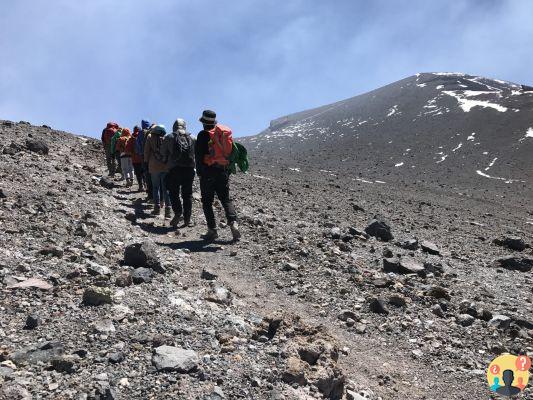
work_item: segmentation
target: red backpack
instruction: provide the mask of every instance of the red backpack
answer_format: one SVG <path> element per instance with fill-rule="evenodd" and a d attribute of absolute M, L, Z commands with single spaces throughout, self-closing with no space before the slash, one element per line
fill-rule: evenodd
<path fill-rule="evenodd" d="M 216 165 L 226 166 L 229 165 L 229 158 L 232 152 L 233 148 L 232 130 L 228 127 L 223 125 L 216 125 L 216 127 L 208 132 L 210 136 L 209 144 L 209 154 L 204 156 L 204 163 L 209 166 Z"/>

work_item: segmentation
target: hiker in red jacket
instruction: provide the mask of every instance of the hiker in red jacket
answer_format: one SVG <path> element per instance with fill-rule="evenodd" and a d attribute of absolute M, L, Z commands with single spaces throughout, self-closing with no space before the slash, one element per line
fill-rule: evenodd
<path fill-rule="evenodd" d="M 119 128 L 118 124 L 114 122 L 109 122 L 102 132 L 101 139 L 103 147 L 104 147 L 106 162 L 108 170 L 109 176 L 114 176 L 116 168 L 115 159 L 111 151 L 111 140 Z"/>
<path fill-rule="evenodd" d="M 222 125 L 217 124 L 216 113 L 210 110 L 204 110 L 200 121 L 203 125 L 203 130 L 198 134 L 195 149 L 196 170 L 199 177 L 203 210 L 209 230 L 203 237 L 206 241 L 213 241 L 218 237 L 217 228 L 213 207 L 214 198 L 216 194 L 225 211 L 226 217 L 231 230 L 234 241 L 240 240 L 241 235 L 238 227 L 236 210 L 230 197 L 229 180 L 229 157 L 232 151 L 233 142 L 231 129 Z"/>
<path fill-rule="evenodd" d="M 128 142 L 126 147 L 128 151 L 132 152 L 132 162 L 135 176 L 137 180 L 138 186 L 138 191 L 140 192 L 144 191 L 144 181 L 143 158 L 143 154 L 138 154 L 138 149 L 136 145 L 136 141 L 138 137 L 140 130 L 139 126 L 135 126 L 132 136 Z"/>

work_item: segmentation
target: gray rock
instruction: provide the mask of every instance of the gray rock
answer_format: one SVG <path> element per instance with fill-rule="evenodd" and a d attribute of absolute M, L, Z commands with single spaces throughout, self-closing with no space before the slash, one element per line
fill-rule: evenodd
<path fill-rule="evenodd" d="M 26 389 L 15 382 L 9 382 L 1 386 L 0 392 L 2 399 L 11 400 L 32 400 L 32 395 Z"/>
<path fill-rule="evenodd" d="M 153 270 L 148 268 L 140 267 L 132 271 L 131 275 L 133 283 L 137 284 L 146 283 L 150 283 L 152 280 L 154 275 L 154 271 Z"/>
<path fill-rule="evenodd" d="M 342 234 L 341 229 L 337 227 L 334 227 L 330 230 L 329 235 L 332 239 L 340 239 Z"/>
<path fill-rule="evenodd" d="M 383 270 L 388 273 L 390 272 L 400 274 L 412 274 L 425 275 L 425 270 L 424 265 L 412 259 L 408 259 L 388 258 L 383 258 Z"/>
<path fill-rule="evenodd" d="M 43 141 L 38 139 L 27 139 L 25 144 L 27 149 L 32 152 L 39 153 L 37 154 L 45 155 L 49 154 L 49 148 L 47 144 Z"/>
<path fill-rule="evenodd" d="M 393 305 L 397 307 L 406 307 L 407 305 L 407 303 L 406 298 L 401 295 L 397 294 L 394 294 L 389 297 L 389 304 Z"/>
<path fill-rule="evenodd" d="M 419 246 L 418 240 L 415 238 L 411 238 L 407 239 L 397 242 L 397 245 L 402 248 L 408 250 L 417 250 Z"/>
<path fill-rule="evenodd" d="M 488 323 L 493 326 L 499 329 L 507 329 L 509 328 L 512 321 L 513 320 L 509 317 L 504 315 L 495 315 Z"/>
<path fill-rule="evenodd" d="M 17 365 L 30 364 L 35 364 L 40 362 L 47 363 L 62 356 L 64 351 L 63 343 L 57 342 L 46 342 L 39 344 L 26 347 L 10 355 L 10 359 Z"/>
<path fill-rule="evenodd" d="M 24 329 L 28 330 L 32 330 L 39 326 L 41 322 L 41 321 L 38 315 L 32 314 L 27 316 L 25 324 Z"/>
<path fill-rule="evenodd" d="M 338 318 L 342 321 L 346 321 L 350 318 L 354 320 L 358 320 L 359 319 L 357 314 L 354 311 L 346 309 L 344 310 L 343 310 L 338 314 Z"/>
<path fill-rule="evenodd" d="M 388 314 L 389 312 L 387 309 L 385 305 L 385 301 L 383 299 L 377 298 L 371 298 L 369 301 L 369 307 L 370 311 L 380 314 Z"/>
<path fill-rule="evenodd" d="M 115 183 L 110 179 L 106 177 L 101 177 L 99 182 L 101 186 L 107 189 L 112 189 L 115 187 Z"/>
<path fill-rule="evenodd" d="M 527 257 L 521 257 L 508 256 L 497 259 L 493 262 L 493 266 L 498 268 L 499 267 L 510 270 L 513 270 L 523 272 L 528 272 L 532 270 L 533 266 L 533 258 Z"/>
<path fill-rule="evenodd" d="M 99 306 L 105 304 L 112 304 L 113 300 L 112 296 L 113 294 L 112 290 L 108 288 L 98 287 L 90 287 L 84 290 L 82 301 L 84 305 L 91 306 Z"/>
<path fill-rule="evenodd" d="M 208 301 L 220 304 L 226 305 L 230 305 L 232 301 L 232 297 L 230 292 L 226 289 L 222 287 L 218 286 L 211 288 L 211 289 L 208 293 L 205 298 Z"/>
<path fill-rule="evenodd" d="M 116 286 L 121 287 L 127 287 L 132 285 L 133 281 L 131 273 L 127 271 L 122 271 L 116 278 L 115 282 Z"/>
<path fill-rule="evenodd" d="M 218 275 L 210 270 L 204 268 L 201 273 L 201 279 L 209 280 L 212 281 L 217 279 Z"/>
<path fill-rule="evenodd" d="M 124 263 L 135 268 L 150 268 L 159 273 L 163 273 L 166 271 L 162 266 L 157 253 L 156 245 L 151 242 L 147 241 L 142 243 L 136 243 L 128 245 L 125 249 L 124 256 Z"/>
<path fill-rule="evenodd" d="M 164 345 L 156 348 L 152 357 L 152 362 L 158 371 L 175 371 L 181 373 L 187 373 L 197 369 L 199 362 L 199 358 L 196 352 L 192 350 L 186 350 L 182 348 Z"/>
<path fill-rule="evenodd" d="M 95 276 L 107 276 L 111 275 L 111 270 L 106 266 L 101 265 L 89 260 L 87 262 L 87 271 L 90 275 Z"/>
<path fill-rule="evenodd" d="M 464 327 L 466 327 L 470 326 L 474 323 L 475 319 L 474 317 L 468 314 L 460 314 L 457 318 L 457 320 L 458 324 Z"/>
<path fill-rule="evenodd" d="M 437 246 L 433 243 L 428 241 L 422 241 L 420 244 L 421 247 L 423 251 L 433 255 L 440 255 L 440 251 Z"/>
<path fill-rule="evenodd" d="M 431 309 L 432 313 L 442 318 L 445 318 L 445 314 L 443 309 L 442 308 L 439 304 L 434 304 Z"/>
<path fill-rule="evenodd" d="M 115 332 L 116 330 L 112 320 L 110 319 L 104 319 L 102 320 L 97 321 L 93 324 L 93 328 L 95 332 L 102 334 L 109 334 Z"/>
<path fill-rule="evenodd" d="M 508 236 L 501 239 L 495 239 L 494 242 L 495 244 L 506 247 L 512 250 L 521 251 L 525 250 L 527 246 L 526 245 L 525 241 L 521 238 L 516 236 Z"/>
<path fill-rule="evenodd" d="M 392 235 L 390 226 L 387 221 L 385 221 L 381 216 L 377 215 L 370 221 L 369 225 L 365 228 L 365 232 L 369 235 L 380 239 L 384 241 L 389 241 L 393 239 L 393 235 Z"/>
<path fill-rule="evenodd" d="M 440 286 L 432 286 L 426 291 L 426 295 L 438 299 L 443 299 L 450 300 L 451 298 L 450 294 L 449 294 L 448 290 Z"/>

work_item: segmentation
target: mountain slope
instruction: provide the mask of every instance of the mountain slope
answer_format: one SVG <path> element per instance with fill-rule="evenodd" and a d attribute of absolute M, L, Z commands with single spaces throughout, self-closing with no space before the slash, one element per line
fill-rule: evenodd
<path fill-rule="evenodd" d="M 289 167 L 353 175 L 354 179 L 388 183 L 457 186 L 470 189 L 521 190 L 530 191 L 533 181 L 533 159 L 530 155 L 533 150 L 533 92 L 525 92 L 516 84 L 462 74 L 440 73 L 424 73 L 404 79 L 368 93 L 322 107 L 286 116 L 272 121 L 269 128 L 260 134 L 243 139 L 257 161 L 262 165 L 280 164 Z"/>

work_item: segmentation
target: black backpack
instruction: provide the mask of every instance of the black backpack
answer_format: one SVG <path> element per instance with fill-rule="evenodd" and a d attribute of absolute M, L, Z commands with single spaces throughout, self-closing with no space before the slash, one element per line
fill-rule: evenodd
<path fill-rule="evenodd" d="M 175 139 L 173 152 L 172 157 L 175 162 L 177 166 L 187 166 L 194 167 L 194 143 L 192 138 L 190 134 L 186 133 L 187 134 L 174 133 Z"/>

